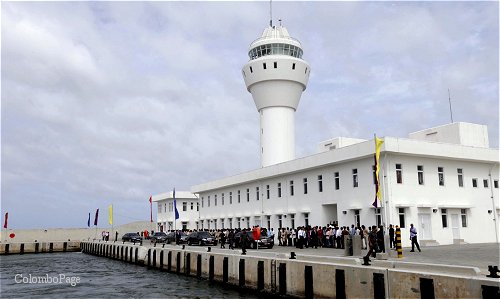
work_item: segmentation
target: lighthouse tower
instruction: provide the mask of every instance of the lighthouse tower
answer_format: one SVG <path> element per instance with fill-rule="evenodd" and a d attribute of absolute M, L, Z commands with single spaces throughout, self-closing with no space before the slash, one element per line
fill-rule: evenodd
<path fill-rule="evenodd" d="M 300 42 L 290 36 L 286 28 L 281 26 L 270 26 L 265 29 L 261 37 L 254 41 L 249 47 L 249 62 L 245 64 L 242 71 L 247 90 L 251 93 L 257 109 L 260 114 L 261 167 L 264 167 L 295 159 L 295 129 L 294 114 L 298 106 L 302 92 L 306 89 L 310 71 L 310 65 L 302 59 L 303 50 Z"/>

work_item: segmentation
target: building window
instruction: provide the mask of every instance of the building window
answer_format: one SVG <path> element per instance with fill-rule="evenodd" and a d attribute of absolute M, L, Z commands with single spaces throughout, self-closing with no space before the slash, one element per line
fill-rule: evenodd
<path fill-rule="evenodd" d="M 246 190 L 246 197 L 248 203 L 250 200 L 250 190 L 248 187 Z"/>
<path fill-rule="evenodd" d="M 353 185 L 353 187 L 356 187 L 354 188 L 358 187 L 358 176 L 357 169 L 352 169 Z"/>
<path fill-rule="evenodd" d="M 238 190 L 237 193 L 237 202 L 240 203 L 241 201 L 241 197 L 240 190 Z"/>
<path fill-rule="evenodd" d="M 294 194 L 294 185 L 293 185 L 294 183 L 292 179 L 290 182 L 290 195 L 293 196 Z"/>
<path fill-rule="evenodd" d="M 260 188 L 258 187 L 256 187 L 256 199 L 257 201 L 260 200 Z"/>
<path fill-rule="evenodd" d="M 461 209 L 461 213 L 462 227 L 467 227 L 467 209 Z"/>
<path fill-rule="evenodd" d="M 188 222 L 181 222 L 182 226 L 182 230 L 187 230 L 187 228 Z"/>
<path fill-rule="evenodd" d="M 278 226 L 280 230 L 283 226 L 282 223 L 282 215 L 278 215 Z"/>
<path fill-rule="evenodd" d="M 169 203 L 169 212 L 172 212 L 173 210 L 173 203 L 171 203 L 173 202 Z"/>
<path fill-rule="evenodd" d="M 208 196 L 207 206 L 210 207 L 210 196 Z"/>
<path fill-rule="evenodd" d="M 357 227 L 361 227 L 360 220 L 360 210 L 358 209 L 356 210 L 354 210 L 354 222 Z"/>
<path fill-rule="evenodd" d="M 230 192 L 229 195 L 229 203 L 231 206 L 232 202 L 232 192 Z"/>
<path fill-rule="evenodd" d="M 335 185 L 335 189 L 338 190 L 339 190 L 340 186 L 340 183 L 339 172 L 335 172 L 334 175 Z"/>
<path fill-rule="evenodd" d="M 420 185 L 424 185 L 424 170 L 423 165 L 418 165 L 417 167 L 418 183 Z"/>
<path fill-rule="evenodd" d="M 475 188 L 477 188 L 477 178 L 473 178 L 472 181 L 472 186 Z"/>
<path fill-rule="evenodd" d="M 442 226 L 443 228 L 447 228 L 448 227 L 447 222 L 447 209 L 441 209 L 442 222 Z"/>
<path fill-rule="evenodd" d="M 278 183 L 278 196 L 280 199 L 282 195 L 281 192 L 281 183 Z"/>
<path fill-rule="evenodd" d="M 291 228 L 295 228 L 295 214 L 290 214 Z"/>
<path fill-rule="evenodd" d="M 217 195 L 214 195 L 214 205 L 217 206 Z"/>
<path fill-rule="evenodd" d="M 398 208 L 399 218 L 399 222 L 400 228 L 405 228 L 405 208 Z"/>
<path fill-rule="evenodd" d="M 221 195 L 221 205 L 224 205 L 225 200 L 225 196 L 223 192 Z"/>
<path fill-rule="evenodd" d="M 304 213 L 304 215 L 305 227 L 309 226 L 309 213 Z"/>
<path fill-rule="evenodd" d="M 199 203 L 197 203 L 196 211 L 199 211 Z"/>
<path fill-rule="evenodd" d="M 382 224 L 381 208 L 375 208 L 375 215 L 376 225 L 379 226 Z"/>
<path fill-rule="evenodd" d="M 498 180 L 494 180 L 494 188 L 498 188 L 497 189 L 499 188 L 499 181 Z"/>
<path fill-rule="evenodd" d="M 489 187 L 489 183 L 487 179 L 483 179 L 483 184 L 484 188 L 488 188 Z"/>
<path fill-rule="evenodd" d="M 397 184 L 402 184 L 402 164 L 396 164 L 396 178 Z"/>
<path fill-rule="evenodd" d="M 464 186 L 463 181 L 463 169 L 459 168 L 457 168 L 458 184 L 459 187 L 463 187 Z"/>
<path fill-rule="evenodd" d="M 271 226 L 271 216 L 266 216 L 267 220 L 267 229 L 270 230 Z"/>
<path fill-rule="evenodd" d="M 318 175 L 318 190 L 319 192 L 323 192 L 323 186 L 322 179 L 322 175 Z"/>
<path fill-rule="evenodd" d="M 187 211 L 187 202 L 183 202 L 183 209 L 181 210 L 186 211 Z"/>
<path fill-rule="evenodd" d="M 307 178 L 304 178 L 303 181 L 304 190 L 304 194 L 307 194 L 308 193 L 307 186 Z"/>
<path fill-rule="evenodd" d="M 202 197 L 201 200 L 201 205 L 203 209 L 204 206 L 204 197 Z"/>
<path fill-rule="evenodd" d="M 241 228 L 241 218 L 239 217 L 237 217 L 237 228 Z"/>
<path fill-rule="evenodd" d="M 372 165 L 372 172 L 373 184 L 376 185 L 377 183 L 376 170 L 376 166 L 374 165 Z"/>
<path fill-rule="evenodd" d="M 277 62 L 274 62 L 274 68 L 277 68 Z"/>
<path fill-rule="evenodd" d="M 438 176 L 439 186 L 444 186 L 445 183 L 444 178 L 444 168 L 442 167 L 438 167 Z"/>
<path fill-rule="evenodd" d="M 266 63 L 263 63 L 263 69 L 267 69 Z"/>
<path fill-rule="evenodd" d="M 269 199 L 270 197 L 270 185 L 266 185 L 266 199 Z"/>
<path fill-rule="evenodd" d="M 194 210 L 194 202 L 191 202 L 190 207 L 191 205 L 191 210 Z"/>

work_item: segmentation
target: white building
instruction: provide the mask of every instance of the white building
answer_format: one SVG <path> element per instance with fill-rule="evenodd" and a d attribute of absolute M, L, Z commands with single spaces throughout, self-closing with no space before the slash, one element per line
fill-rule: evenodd
<path fill-rule="evenodd" d="M 381 152 L 381 176 L 383 207 L 376 209 L 372 206 L 375 197 L 374 174 L 374 140 L 361 141 L 343 146 L 340 138 L 322 144 L 332 143 L 331 149 L 317 154 L 192 187 L 192 192 L 199 194 L 201 204 L 200 223 L 202 228 L 245 227 L 257 224 L 274 228 L 304 225 L 324 225 L 337 222 L 341 225 L 385 225 L 392 224 L 401 226 L 403 235 L 408 235 L 409 224 L 413 223 L 417 227 L 421 243 L 451 244 L 462 241 L 469 243 L 497 241 L 499 228 L 495 218 L 500 216 L 500 208 L 498 198 L 498 150 L 489 148 L 487 138 L 479 141 L 474 133 L 471 139 L 471 132 L 479 130 L 482 136 L 487 136 L 486 126 L 464 123 L 455 123 L 410 134 L 410 139 L 385 137 Z M 410 245 L 409 238 L 403 238 L 403 245 Z"/>
<path fill-rule="evenodd" d="M 173 192 L 164 193 L 152 196 L 152 201 L 157 203 L 157 231 L 168 231 L 176 229 L 181 229 L 185 230 L 196 229 L 198 225 L 199 211 L 199 202 L 197 197 L 193 193 L 184 191 L 176 191 L 175 193 L 177 209 L 179 214 L 179 219 L 175 220 L 174 203 Z"/>
<path fill-rule="evenodd" d="M 199 198 L 200 210 L 182 221 L 202 229 L 241 228 L 257 224 L 272 228 L 330 224 L 349 225 L 399 225 L 402 229 L 404 246 L 409 246 L 409 223 L 416 225 L 421 244 L 437 244 L 498 242 L 500 209 L 498 196 L 499 166 L 499 151 L 489 147 L 487 126 L 460 122 L 449 124 L 409 134 L 409 138 L 383 137 L 380 160 L 380 176 L 383 206 L 375 209 L 372 205 L 375 199 L 374 140 L 340 137 L 321 142 L 318 147 L 319 153 L 295 160 L 294 139 L 294 113 L 309 77 L 310 67 L 302 58 L 301 43 L 290 37 L 285 29 L 281 27 L 267 27 L 262 36 L 251 44 L 249 54 L 250 60 L 242 70 L 247 89 L 251 92 L 261 118 L 261 168 L 237 175 L 193 186 L 191 190 Z M 159 218 L 158 223 L 168 223 L 174 214 L 168 211 L 166 218 Z M 195 201 L 197 197 L 185 195 Z"/>

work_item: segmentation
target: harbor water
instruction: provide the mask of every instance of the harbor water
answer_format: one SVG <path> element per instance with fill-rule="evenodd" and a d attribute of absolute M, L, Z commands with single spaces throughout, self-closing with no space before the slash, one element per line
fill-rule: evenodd
<path fill-rule="evenodd" d="M 100 257 L 75 252 L 69 253 L 34 254 L 0 256 L 0 298 L 18 298 L 22 297 L 37 298 L 81 297 L 92 298 L 224 298 L 260 298 L 253 294 L 226 288 L 220 285 L 212 284 L 205 280 L 164 272 L 158 270 Z"/>

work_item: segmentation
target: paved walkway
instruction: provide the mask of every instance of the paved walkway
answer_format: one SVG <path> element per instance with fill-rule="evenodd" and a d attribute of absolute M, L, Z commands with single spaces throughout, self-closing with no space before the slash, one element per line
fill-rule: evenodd
<path fill-rule="evenodd" d="M 410 248 L 403 248 L 403 258 L 398 258 L 395 250 L 390 253 L 390 260 L 409 262 L 425 263 L 449 265 L 470 266 L 479 268 L 482 274 L 489 274 L 488 269 L 488 265 L 495 265 L 500 266 L 500 244 L 494 243 L 483 243 L 479 244 L 445 245 L 438 246 L 421 247 L 422 252 L 410 252 Z M 288 255 L 293 251 L 299 256 L 301 255 L 305 256 L 309 255 L 318 256 L 344 256 L 344 250 L 328 248 L 317 248 L 319 249 L 310 248 L 298 249 L 294 247 L 275 246 L 271 249 L 248 249 L 247 254 L 253 256 L 262 253 L 270 254 L 275 253 L 282 253 Z M 219 246 L 211 248 L 213 252 L 226 252 L 231 251 L 226 244 L 226 249 L 220 249 Z M 186 247 L 197 251 L 207 251 L 202 247 L 185 245 Z M 236 249 L 231 253 L 238 253 L 241 249 Z M 367 252 L 363 249 L 362 254 Z M 144 245 L 149 245 L 146 241 Z M 358 259 L 361 257 L 352 257 Z M 168 246 L 176 246 L 174 245 L 165 245 Z"/>

